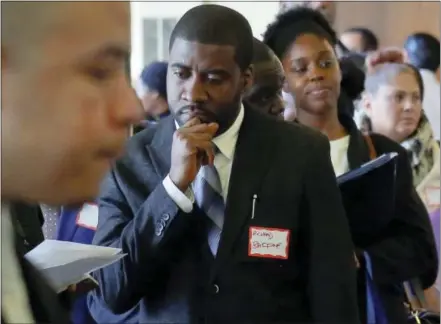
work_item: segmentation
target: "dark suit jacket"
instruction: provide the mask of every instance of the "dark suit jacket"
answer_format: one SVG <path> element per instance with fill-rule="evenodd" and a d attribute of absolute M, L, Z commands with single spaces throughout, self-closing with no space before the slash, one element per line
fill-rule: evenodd
<path fill-rule="evenodd" d="M 62 305 L 59 300 L 59 297 L 34 268 L 27 261 L 22 258 L 21 261 L 21 265 L 23 273 L 34 318 L 37 323 L 43 323 L 66 324 L 70 322 L 67 310 Z"/>
<path fill-rule="evenodd" d="M 404 293 L 402 287 L 402 282 L 411 279 L 419 277 L 424 287 L 430 287 L 436 279 L 438 260 L 431 224 L 426 210 L 413 186 L 412 173 L 406 150 L 399 144 L 383 136 L 372 133 L 371 138 L 378 155 L 391 152 L 397 152 L 399 156 L 397 165 L 396 202 L 394 219 L 389 225 L 387 229 L 380 237 L 372 238 L 354 238 L 358 249 L 367 251 L 371 256 L 375 280 L 378 284 L 379 292 L 384 303 L 385 309 L 390 323 L 406 323 L 406 316 L 403 305 L 404 299 Z M 348 151 L 348 158 L 350 169 L 354 169 L 369 161 L 369 149 L 364 137 L 360 132 L 351 118 L 340 116 L 340 120 L 350 134 L 350 139 Z M 365 313 L 365 302 L 364 271 L 360 270 L 358 277 L 360 312 L 364 319 Z"/>
<path fill-rule="evenodd" d="M 44 241 L 44 236 L 42 231 L 42 227 L 44 220 L 40 206 L 37 204 L 31 204 L 19 202 L 10 203 L 10 209 L 11 219 L 14 223 L 18 240 L 22 240 L 23 255 L 31 250 Z"/>
<path fill-rule="evenodd" d="M 169 171 L 174 120 L 170 117 L 134 136 L 129 142 L 126 155 L 116 164 L 103 185 L 99 202 L 99 223 L 94 239 L 95 244 L 122 248 L 128 255 L 119 262 L 97 272 L 96 276 L 100 283 L 101 292 L 94 292 L 93 298 L 117 313 L 126 311 L 141 301 L 139 321 L 143 323 L 282 323 L 358 323 L 358 313 L 356 302 L 356 276 L 352 245 L 347 221 L 330 159 L 328 140 L 320 134 L 298 125 L 291 125 L 246 108 L 244 120 L 240 130 L 231 175 L 223 230 L 217 256 L 213 258 L 208 248 L 206 223 L 209 218 L 196 208 L 190 215 L 182 212 L 168 195 L 161 183 Z M 248 257 L 249 229 L 250 225 L 291 230 L 288 260 Z M 252 194 L 258 194 L 255 217 L 251 220 Z"/>
<path fill-rule="evenodd" d="M 41 221 L 38 217 L 39 206 L 20 203 L 12 203 L 10 208 L 11 218 L 18 216 L 17 212 L 21 213 L 19 222 L 13 220 L 16 233 L 16 246 L 17 254 L 23 274 L 23 279 L 26 285 L 27 290 L 34 318 L 37 323 L 54 323 L 59 324 L 69 323 L 68 313 L 63 307 L 60 302 L 59 297 L 30 263 L 25 260 L 24 255 L 32 248 L 31 244 L 39 245 L 38 241 L 40 238 L 39 230 L 41 234 Z M 7 323 L 5 322 L 2 317 L 2 323 Z M 26 215 L 29 219 L 25 219 Z M 20 234 L 20 231 L 25 231 Z M 16 228 L 20 226 L 23 228 Z"/>

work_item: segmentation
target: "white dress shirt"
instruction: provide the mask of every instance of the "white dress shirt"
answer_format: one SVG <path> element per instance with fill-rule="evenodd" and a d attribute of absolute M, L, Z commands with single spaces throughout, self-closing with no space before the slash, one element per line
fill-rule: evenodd
<path fill-rule="evenodd" d="M 213 142 L 220 152 L 215 155 L 214 161 L 214 165 L 219 175 L 224 201 L 226 201 L 232 165 L 239 131 L 244 118 L 244 108 L 242 105 L 238 115 L 232 126 L 227 131 L 213 139 Z M 164 188 L 168 194 L 181 210 L 189 214 L 193 210 L 194 196 L 192 189 L 190 188 L 184 193 L 180 191 L 177 187 L 171 180 L 168 175 L 163 181 Z"/>
<path fill-rule="evenodd" d="M 1 250 L 2 254 L 1 285 L 1 300 L 2 316 L 7 323 L 35 323 L 31 311 L 26 287 L 22 275 L 22 271 L 18 261 L 15 246 L 14 229 L 10 218 L 9 207 L 3 204 L 1 206 Z"/>
<path fill-rule="evenodd" d="M 336 140 L 330 141 L 330 147 L 331 159 L 334 170 L 337 177 L 349 171 L 349 164 L 347 154 L 349 143 L 350 136 L 349 135 L 342 138 Z"/>
<path fill-rule="evenodd" d="M 440 84 L 437 79 L 435 73 L 429 70 L 421 69 L 420 72 L 423 80 L 424 88 L 423 108 L 426 115 L 432 127 L 434 133 L 434 137 L 438 140 L 440 140 L 440 111 L 441 107 L 440 88 Z"/>

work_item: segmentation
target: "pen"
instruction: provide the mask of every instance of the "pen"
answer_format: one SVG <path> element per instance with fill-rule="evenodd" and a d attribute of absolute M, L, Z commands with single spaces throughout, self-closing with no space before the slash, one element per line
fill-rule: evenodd
<path fill-rule="evenodd" d="M 258 196 L 257 198 L 257 194 L 255 194 L 253 195 L 252 208 L 252 212 L 251 219 L 254 219 L 255 213 L 255 207 Z"/>

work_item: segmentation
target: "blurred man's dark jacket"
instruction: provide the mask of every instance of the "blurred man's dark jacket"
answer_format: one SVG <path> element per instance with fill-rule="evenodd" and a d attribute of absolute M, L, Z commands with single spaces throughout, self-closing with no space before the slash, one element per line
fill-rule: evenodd
<path fill-rule="evenodd" d="M 25 260 L 24 255 L 31 250 L 44 241 L 42 227 L 44 220 L 40 205 L 17 202 L 13 202 L 9 204 L 11 218 L 15 230 L 16 238 L 16 250 L 20 261 L 30 300 L 33 316 L 38 323 L 68 323 L 68 313 L 66 310 L 70 308 L 71 302 L 71 298 L 70 293 L 66 291 L 58 295 L 51 289 L 47 283 L 33 266 Z M 51 304 L 51 308 L 46 306 Z"/>
<path fill-rule="evenodd" d="M 18 251 L 24 255 L 45 240 L 42 231 L 42 226 L 44 222 L 44 218 L 40 206 L 37 204 L 29 204 L 18 202 L 10 204 L 11 221 L 12 220 L 15 228 L 17 237 L 23 244 L 21 244 L 22 251 Z"/>

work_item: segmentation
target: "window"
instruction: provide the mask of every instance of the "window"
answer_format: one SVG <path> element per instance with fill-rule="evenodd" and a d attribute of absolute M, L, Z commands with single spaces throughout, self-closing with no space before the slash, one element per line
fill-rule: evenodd
<path fill-rule="evenodd" d="M 153 61 L 158 60 L 168 60 L 168 46 L 171 33 L 174 27 L 177 22 L 177 18 L 145 18 L 143 21 L 143 66 L 147 65 Z"/>
<path fill-rule="evenodd" d="M 144 19 L 143 24 L 143 61 L 144 65 L 146 65 L 153 61 L 158 59 L 158 30 L 157 26 L 158 24 L 157 19 Z"/>
<path fill-rule="evenodd" d="M 130 1 L 131 11 L 131 25 L 132 47 L 130 67 L 131 71 L 132 81 L 136 80 L 144 67 L 148 64 L 155 60 L 168 60 L 168 46 L 170 35 L 179 18 L 188 10 L 202 3 L 202 1 L 187 1 L 181 0 L 172 2 L 162 1 L 164 2 L 152 1 Z"/>
<path fill-rule="evenodd" d="M 163 42 L 162 51 L 164 54 L 164 59 L 168 60 L 169 44 L 170 37 L 173 30 L 177 22 L 177 19 L 163 19 L 162 22 L 162 36 Z"/>

